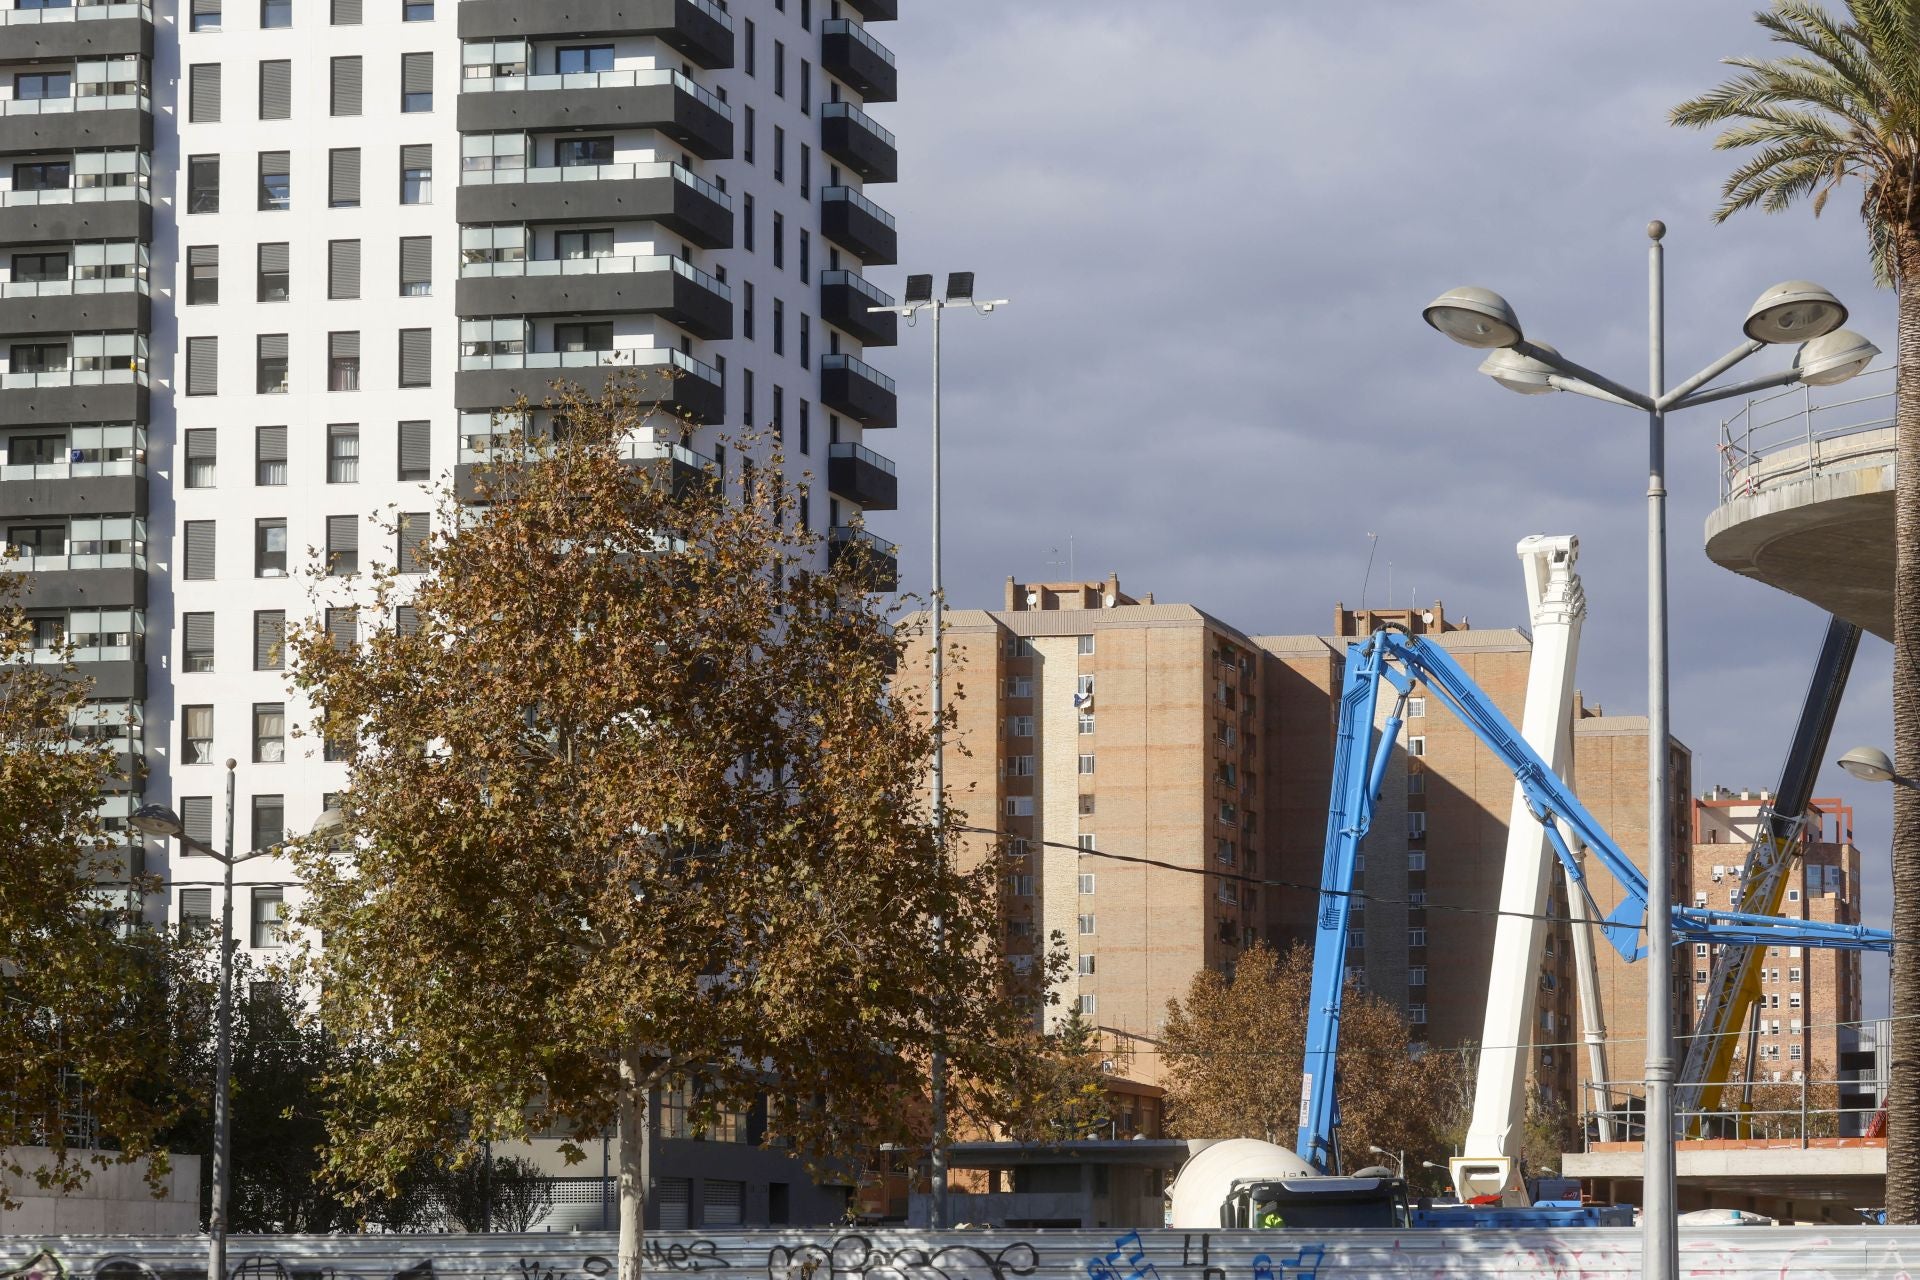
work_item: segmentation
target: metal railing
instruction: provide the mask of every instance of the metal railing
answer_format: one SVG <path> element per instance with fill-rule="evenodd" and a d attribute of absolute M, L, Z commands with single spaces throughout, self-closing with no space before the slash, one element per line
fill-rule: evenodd
<path fill-rule="evenodd" d="M 731 109 L 715 95 L 681 72 L 661 69 L 632 69 L 544 74 L 496 76 L 474 76 L 462 78 L 461 92 L 532 92 L 642 87 L 668 85 L 688 94 L 724 118 L 731 120 Z"/>
<path fill-rule="evenodd" d="M 604 350 L 530 353 L 517 352 L 462 355 L 461 370 L 567 369 L 577 368 L 670 366 L 678 370 L 698 376 L 717 385 L 722 381 L 717 369 L 671 348 L 616 348 Z"/>
<path fill-rule="evenodd" d="M 461 180 L 462 185 L 503 185 L 521 183 L 596 181 L 629 181 L 668 177 L 687 185 L 730 211 L 732 206 L 727 194 L 677 163 L 659 162 L 618 162 L 614 163 L 579 165 L 472 167 L 462 169 Z"/>
<path fill-rule="evenodd" d="M 146 569 L 146 551 L 144 542 L 132 542 L 127 548 L 85 553 L 39 553 L 20 547 L 10 556 L 0 556 L 0 566 L 11 572 L 53 572 L 94 569 Z"/>
<path fill-rule="evenodd" d="M 687 0 L 693 7 L 710 17 L 730 31 L 734 30 L 731 15 L 710 0 Z"/>
<path fill-rule="evenodd" d="M 822 35 L 846 34 L 881 58 L 891 67 L 897 64 L 892 52 L 868 33 L 862 26 L 845 19 L 833 18 L 822 22 Z"/>
<path fill-rule="evenodd" d="M 639 462 L 668 461 L 704 472 L 715 465 L 712 459 L 686 446 L 671 441 L 634 439 L 621 440 L 617 454 L 621 460 Z M 511 443 L 514 435 L 510 430 L 496 433 L 475 433 L 461 436 L 458 463 L 473 465 L 512 456 Z M 531 458 L 544 456 L 551 449 L 551 441 L 523 437 L 519 456 Z"/>
<path fill-rule="evenodd" d="M 830 102 L 822 105 L 822 118 L 845 118 L 856 122 L 882 140 L 891 148 L 897 149 L 897 140 L 891 132 L 858 107 L 846 102 Z"/>
<path fill-rule="evenodd" d="M 1700 1133 L 1705 1138 L 1793 1144 L 1805 1148 L 1822 1139 L 1863 1137 L 1880 1108 L 1879 1102 L 1858 1106 L 1841 1106 L 1835 1099 L 1862 1092 L 1858 1081 L 1827 1078 L 1804 1078 L 1800 1080 L 1756 1081 L 1752 1084 L 1754 1106 L 1748 1110 L 1737 1105 L 1749 1087 L 1742 1081 L 1727 1082 L 1722 1093 L 1728 1104 L 1711 1110 L 1683 1110 L 1676 1114 L 1676 1133 Z M 1612 1141 L 1642 1141 L 1645 1113 L 1642 1081 L 1588 1081 L 1582 1087 L 1587 1097 L 1597 1103 L 1582 1110 L 1582 1148 L 1589 1151 L 1599 1139 L 1602 1119 L 1607 1121 Z"/>
<path fill-rule="evenodd" d="M 151 194 L 146 182 L 106 186 L 70 187 L 39 190 L 0 190 L 0 207 L 47 205 L 58 205 L 126 200 L 134 200 L 151 203 Z"/>
<path fill-rule="evenodd" d="M 891 229 L 897 229 L 896 220 L 892 214 L 867 198 L 857 190 L 846 186 L 828 186 L 821 189 L 820 195 L 823 203 L 838 200 L 842 200 L 867 213 Z"/>
<path fill-rule="evenodd" d="M 144 450 L 142 456 L 93 461 L 62 461 L 55 463 L 21 464 L 0 464 L 0 482 L 27 480 L 58 480 L 112 476 L 137 476 L 145 473 Z"/>
<path fill-rule="evenodd" d="M 0 375 L 0 389 L 29 389 L 124 384 L 147 385 L 149 379 L 142 359 L 141 367 L 121 369 L 75 369 L 22 373 L 7 372 Z"/>
<path fill-rule="evenodd" d="M 830 445 L 830 458 L 846 457 L 863 461 L 891 476 L 896 474 L 896 467 L 892 460 L 880 455 L 860 444 L 848 442 L 838 442 Z"/>
<path fill-rule="evenodd" d="M 1769 488 L 1856 466 L 1861 458 L 1892 451 L 1893 439 L 1871 435 L 1894 428 L 1893 364 L 1868 370 L 1852 380 L 1831 389 L 1799 386 L 1764 397 L 1748 398 L 1739 412 L 1722 421 L 1719 445 L 1722 502 L 1751 497 Z"/>
<path fill-rule="evenodd" d="M 465 278 L 517 277 L 543 277 L 612 274 L 625 275 L 652 272 L 673 272 L 728 300 L 733 296 L 728 285 L 673 255 L 604 255 L 578 258 L 463 262 L 460 273 Z"/>
<path fill-rule="evenodd" d="M 88 296 L 129 292 L 143 294 L 149 293 L 149 283 L 144 275 L 79 279 L 70 278 L 42 281 L 0 281 L 0 298 L 79 296 Z"/>
<path fill-rule="evenodd" d="M 0 26 L 15 25 L 30 25 L 128 18 L 152 19 L 151 5 L 143 0 L 137 4 L 121 0 L 77 0 L 70 6 L 34 9 L 22 8 L 0 10 Z"/>
<path fill-rule="evenodd" d="M 897 558 L 897 545 L 878 536 L 863 528 L 851 526 L 835 526 L 829 532 L 829 542 L 845 546 L 859 545 L 888 558 Z"/>
<path fill-rule="evenodd" d="M 151 100 L 145 87 L 109 93 L 78 95 L 63 97 L 19 99 L 11 98 L 0 100 L 0 115 L 43 115 L 66 114 L 82 111 L 135 109 L 151 111 Z"/>
<path fill-rule="evenodd" d="M 890 307 L 895 305 L 895 299 L 870 283 L 857 273 L 846 269 L 823 270 L 820 275 L 820 285 L 823 289 L 837 285 L 846 286 L 875 306 Z"/>
<path fill-rule="evenodd" d="M 897 393 L 897 386 L 893 379 L 854 356 L 843 353 L 829 353 L 820 357 L 821 370 L 842 369 L 883 387 L 890 393 Z"/>

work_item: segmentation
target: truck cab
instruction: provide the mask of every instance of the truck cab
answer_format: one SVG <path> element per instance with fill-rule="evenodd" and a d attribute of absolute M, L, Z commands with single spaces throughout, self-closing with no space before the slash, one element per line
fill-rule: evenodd
<path fill-rule="evenodd" d="M 1302 1176 L 1235 1180 L 1221 1208 L 1221 1227 L 1242 1229 L 1407 1228 L 1412 1222 L 1405 1182 L 1395 1177 Z"/>

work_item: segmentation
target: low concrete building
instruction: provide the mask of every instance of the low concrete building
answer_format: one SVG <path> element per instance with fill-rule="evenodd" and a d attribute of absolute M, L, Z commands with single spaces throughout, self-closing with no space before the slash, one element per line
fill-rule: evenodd
<path fill-rule="evenodd" d="M 949 1148 L 950 1168 L 983 1172 L 986 1191 L 948 1194 L 951 1221 L 981 1227 L 1021 1229 L 1158 1227 L 1165 1224 L 1165 1190 L 1173 1175 L 1199 1145 L 1184 1140 L 1138 1138 L 1130 1140 L 1090 1140 L 1043 1144 L 1008 1142 L 962 1142 Z M 916 1193 L 911 1199 L 909 1225 L 924 1228 L 929 1222 L 929 1196 Z"/>

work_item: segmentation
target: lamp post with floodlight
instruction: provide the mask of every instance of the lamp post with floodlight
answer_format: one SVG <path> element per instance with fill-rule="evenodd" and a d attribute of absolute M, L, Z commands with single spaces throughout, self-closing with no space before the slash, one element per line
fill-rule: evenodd
<path fill-rule="evenodd" d="M 1833 385 L 1859 374 L 1879 351 L 1864 338 L 1842 327 L 1848 310 L 1826 289 L 1806 281 L 1790 281 L 1765 290 L 1751 308 L 1744 326 L 1747 341 L 1669 390 L 1665 384 L 1663 222 L 1649 222 L 1649 367 L 1647 392 L 1639 392 L 1569 360 L 1547 343 L 1526 340 L 1513 308 L 1495 292 L 1471 287 L 1449 290 L 1423 311 L 1426 322 L 1456 342 L 1489 352 L 1479 370 L 1521 395 L 1568 391 L 1645 413 L 1648 427 L 1648 788 L 1647 1037 L 1643 1203 L 1643 1271 L 1654 1280 L 1673 1280 L 1678 1271 L 1672 1090 L 1675 1071 L 1671 1021 L 1672 933 L 1669 903 L 1671 868 L 1668 759 L 1669 711 L 1665 453 L 1665 425 L 1668 412 L 1786 384 Z M 1793 366 L 1782 372 L 1713 387 L 1708 384 L 1768 345 L 1799 344 Z"/>
<path fill-rule="evenodd" d="M 230 1090 L 232 1015 L 234 867 L 242 863 L 283 851 L 280 845 L 236 854 L 234 850 L 235 787 L 237 762 L 230 757 L 225 763 L 227 772 L 223 850 L 218 850 L 188 834 L 183 821 L 172 809 L 157 804 L 143 805 L 129 819 L 131 827 L 145 835 L 176 839 L 191 853 L 214 858 L 223 864 L 223 894 L 220 931 L 219 987 L 217 1004 L 209 1230 L 208 1280 L 225 1280 L 230 1176 Z M 313 834 L 337 828 L 341 821 L 336 811 L 328 810 L 314 823 Z"/>
<path fill-rule="evenodd" d="M 932 322 L 931 447 L 931 580 L 930 584 L 931 712 L 935 742 L 931 767 L 932 821 L 937 855 L 945 868 L 943 681 L 942 616 L 944 605 L 942 574 L 940 321 L 944 310 L 963 306 L 983 315 L 1009 303 L 1007 299 L 975 300 L 973 272 L 949 272 L 944 299 L 932 297 L 932 274 L 909 275 L 901 306 L 869 307 L 868 312 L 892 312 L 912 325 L 921 311 L 930 312 Z M 946 1124 L 946 1055 L 936 1032 L 936 1042 L 931 1056 L 930 1079 L 931 1140 L 930 1145 L 930 1226 L 935 1229 L 947 1227 Z M 943 916 L 933 920 L 934 945 L 944 950 L 945 933 Z"/>

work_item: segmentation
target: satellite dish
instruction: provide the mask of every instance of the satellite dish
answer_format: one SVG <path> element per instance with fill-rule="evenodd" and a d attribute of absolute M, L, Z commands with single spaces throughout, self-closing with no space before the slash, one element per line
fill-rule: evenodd
<path fill-rule="evenodd" d="M 1432 626 L 1435 620 L 1435 614 L 1431 611 L 1424 611 L 1422 614 L 1422 620 L 1425 625 Z"/>
<path fill-rule="evenodd" d="M 1109 608 L 1117 607 L 1117 597 L 1111 593 L 1106 593 L 1103 597 L 1104 607 Z"/>
<path fill-rule="evenodd" d="M 1039 597 L 1037 593 L 1033 592 L 1028 592 L 1025 598 L 1026 604 L 1028 608 L 1035 608 L 1039 603 Z"/>

